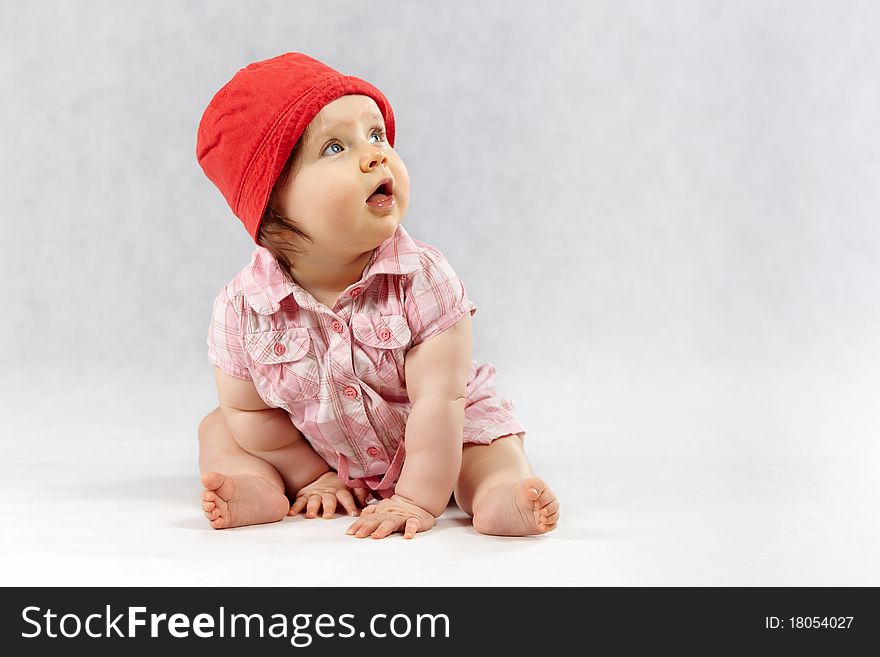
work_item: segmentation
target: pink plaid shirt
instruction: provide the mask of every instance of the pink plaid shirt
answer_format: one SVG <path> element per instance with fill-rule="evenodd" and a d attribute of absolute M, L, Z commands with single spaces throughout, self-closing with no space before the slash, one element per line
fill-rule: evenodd
<path fill-rule="evenodd" d="M 401 225 L 394 234 L 374 251 L 361 279 L 344 291 L 332 309 L 319 302 L 306 290 L 288 281 L 269 250 L 256 246 L 250 263 L 221 289 L 214 303 L 207 343 L 209 360 L 230 375 L 252 381 L 267 405 L 284 409 L 313 448 L 335 470 L 346 485 L 366 487 L 386 498 L 391 495 L 403 464 L 405 425 L 411 407 L 405 383 L 405 352 L 456 323 L 465 313 L 476 314 L 476 305 L 469 300 L 463 284 L 438 248 L 412 239 Z M 463 442 L 490 444 L 496 437 L 525 431 L 513 414 L 514 403 L 494 393 L 495 366 L 472 361 L 467 390 Z"/>

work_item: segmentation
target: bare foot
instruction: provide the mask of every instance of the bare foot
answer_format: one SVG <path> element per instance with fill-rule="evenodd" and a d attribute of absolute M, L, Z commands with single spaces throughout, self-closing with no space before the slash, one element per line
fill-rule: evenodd
<path fill-rule="evenodd" d="M 267 481 L 258 476 L 245 474 L 233 475 L 212 472 L 201 476 L 201 482 L 205 488 L 201 494 L 205 514 L 213 528 L 220 529 L 246 525 L 274 522 L 285 517 L 290 507 L 287 497 Z"/>
<path fill-rule="evenodd" d="M 559 502 L 549 487 L 539 477 L 530 477 L 519 481 L 500 484 L 486 493 L 474 508 L 473 525 L 479 533 L 506 536 L 525 536 L 545 533 L 555 529 L 559 516 Z"/>

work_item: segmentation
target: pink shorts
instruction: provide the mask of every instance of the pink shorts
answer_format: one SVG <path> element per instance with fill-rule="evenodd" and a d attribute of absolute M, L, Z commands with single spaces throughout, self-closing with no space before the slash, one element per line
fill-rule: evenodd
<path fill-rule="evenodd" d="M 513 413 L 515 408 L 511 400 L 497 395 L 495 388 L 496 370 L 490 362 L 478 366 L 472 361 L 466 391 L 467 398 L 463 431 L 463 444 L 489 444 L 498 438 L 513 434 L 520 434 L 524 440 L 525 430 Z M 402 468 L 405 453 L 402 442 L 388 469 L 383 475 L 360 478 L 350 478 L 345 458 L 340 458 L 340 465 L 337 469 L 341 480 L 350 487 L 364 487 L 370 489 L 376 499 L 390 497 L 394 492 L 394 486 Z"/>
<path fill-rule="evenodd" d="M 511 400 L 497 395 L 495 388 L 496 369 L 490 362 L 477 366 L 472 361 L 467 389 L 467 402 L 465 408 L 463 443 L 489 444 L 497 438 L 511 434 L 521 433 L 526 431 L 514 415 L 515 407 Z"/>

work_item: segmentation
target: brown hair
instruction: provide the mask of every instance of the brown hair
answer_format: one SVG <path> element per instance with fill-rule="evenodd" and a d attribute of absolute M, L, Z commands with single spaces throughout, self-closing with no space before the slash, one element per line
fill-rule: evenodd
<path fill-rule="evenodd" d="M 294 244 L 293 234 L 312 243 L 313 239 L 299 227 L 294 220 L 284 216 L 280 210 L 279 197 L 281 190 L 286 184 L 292 169 L 295 174 L 295 162 L 302 147 L 304 137 L 300 137 L 292 149 L 290 154 L 274 185 L 269 197 L 269 201 L 261 219 L 257 235 L 259 244 L 268 250 L 278 261 L 285 276 L 292 282 L 290 253 L 302 253 Z"/>

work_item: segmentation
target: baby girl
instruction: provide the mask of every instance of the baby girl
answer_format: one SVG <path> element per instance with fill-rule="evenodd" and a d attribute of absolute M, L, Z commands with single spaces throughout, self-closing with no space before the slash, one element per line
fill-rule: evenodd
<path fill-rule="evenodd" d="M 211 526 L 217 529 L 282 520 L 286 515 L 333 518 L 338 506 L 357 518 L 346 533 L 358 537 L 382 538 L 399 531 L 407 538 L 431 529 L 452 499 L 471 517 L 476 532 L 514 536 L 541 534 L 556 528 L 560 503 L 544 481 L 534 475 L 524 453 L 524 432 L 508 400 L 496 395 L 494 366 L 471 361 L 473 304 L 452 267 L 438 249 L 414 239 L 401 226 L 410 199 L 408 171 L 394 148 L 395 122 L 391 106 L 381 91 L 362 79 L 347 76 L 304 54 L 288 53 L 244 67 L 213 96 L 199 124 L 196 156 L 207 177 L 216 185 L 257 246 L 250 261 L 216 296 L 208 338 L 208 356 L 213 365 L 220 405 L 199 424 L 202 506 Z"/>

